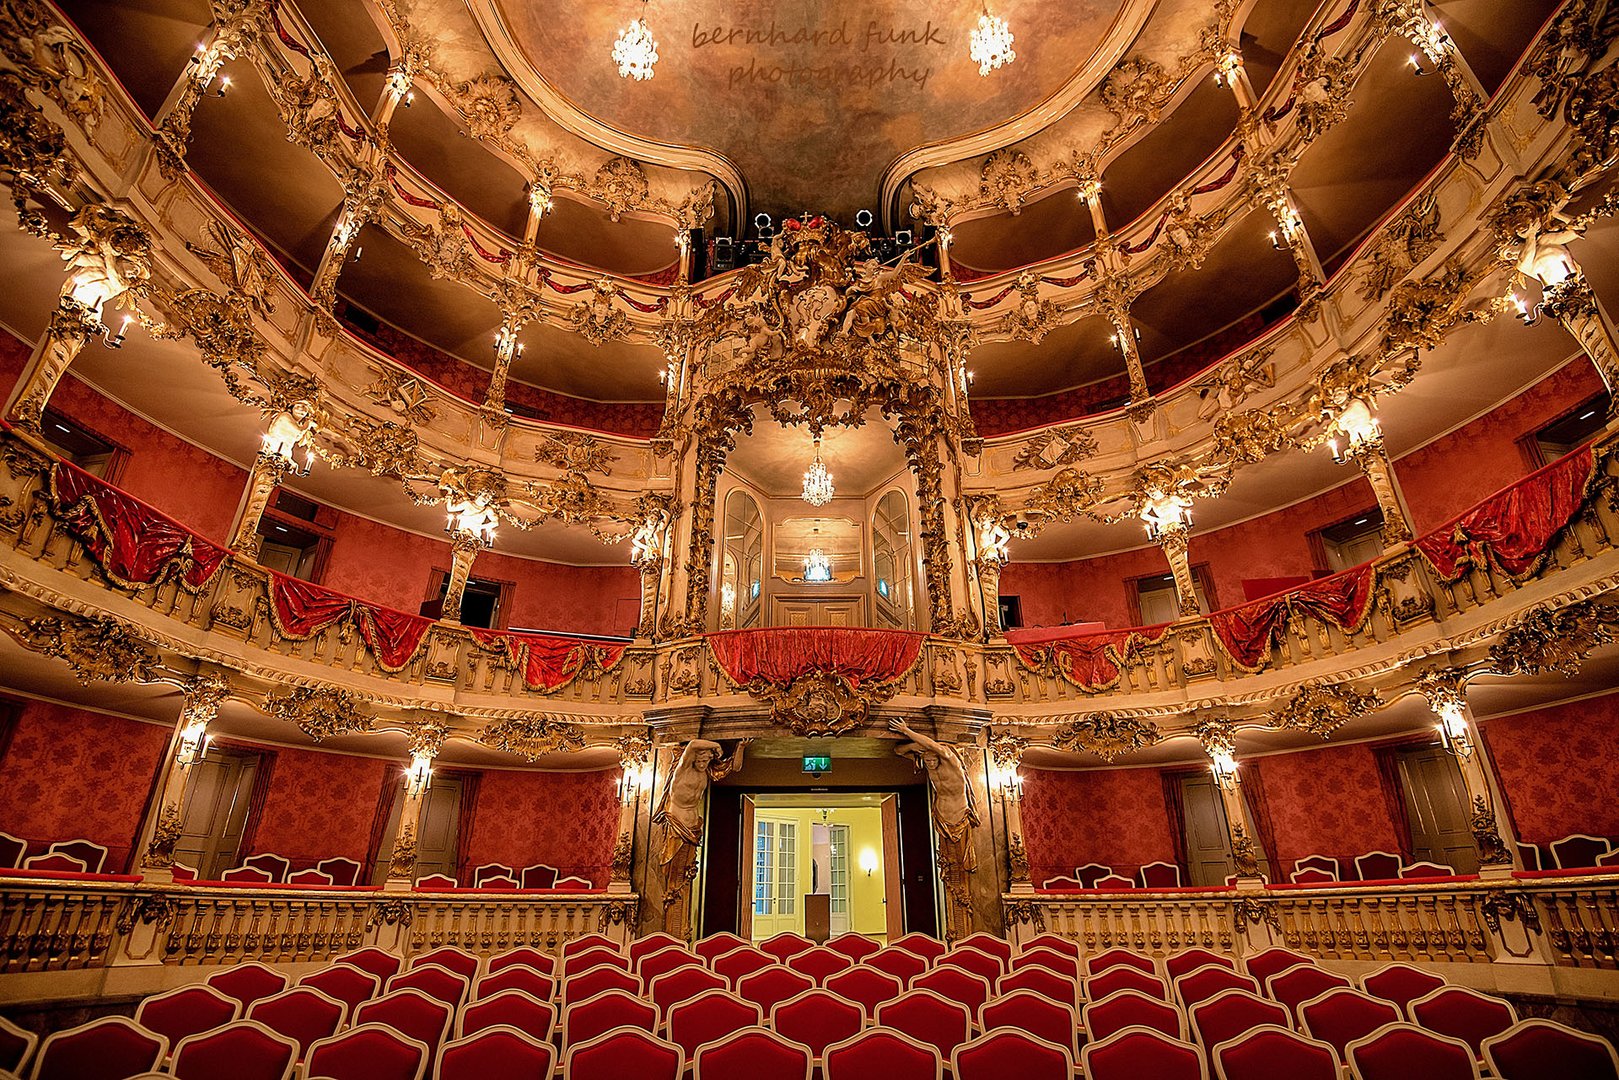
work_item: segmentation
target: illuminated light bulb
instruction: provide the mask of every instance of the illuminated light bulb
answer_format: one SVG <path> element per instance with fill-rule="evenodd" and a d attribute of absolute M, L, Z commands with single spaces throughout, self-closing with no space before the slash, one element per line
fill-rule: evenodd
<path fill-rule="evenodd" d="M 1005 18 L 992 16 L 985 9 L 979 17 L 976 27 L 970 34 L 969 53 L 971 60 L 978 63 L 981 76 L 987 76 L 993 71 L 1011 63 L 1017 58 L 1013 47 L 1014 37 Z"/>
<path fill-rule="evenodd" d="M 632 20 L 628 26 L 619 32 L 612 51 L 612 58 L 621 77 L 640 82 L 649 80 L 653 77 L 655 65 L 658 59 L 657 43 L 644 19 L 639 17 Z"/>

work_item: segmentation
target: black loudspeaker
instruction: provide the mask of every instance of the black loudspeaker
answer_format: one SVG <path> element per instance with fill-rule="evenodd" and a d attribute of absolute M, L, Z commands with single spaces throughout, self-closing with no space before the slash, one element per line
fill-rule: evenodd
<path fill-rule="evenodd" d="M 736 268 L 736 250 L 731 237 L 727 236 L 720 236 L 715 239 L 713 250 L 713 272 L 719 273 L 731 270 Z"/>

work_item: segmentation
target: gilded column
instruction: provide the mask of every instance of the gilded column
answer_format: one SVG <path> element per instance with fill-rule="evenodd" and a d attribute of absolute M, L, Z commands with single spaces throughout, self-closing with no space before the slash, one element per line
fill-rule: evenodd
<path fill-rule="evenodd" d="M 410 745 L 413 760 L 403 774 L 404 797 L 393 841 L 383 889 L 389 892 L 409 891 L 415 882 L 420 818 L 425 796 L 430 787 L 433 770 L 432 764 L 448 733 L 448 727 L 440 722 L 420 725 L 412 734 Z"/>
<path fill-rule="evenodd" d="M 632 878 L 636 829 L 643 794 L 650 786 L 651 764 L 651 740 L 644 735 L 631 735 L 618 739 L 621 774 L 619 783 L 620 815 L 608 889 L 609 893 L 629 893 L 634 891 Z"/>
<path fill-rule="evenodd" d="M 1195 730 L 1208 755 L 1225 814 L 1234 867 L 1239 887 L 1260 885 L 1263 881 L 1259 861 L 1259 849 L 1243 796 L 1238 763 L 1235 757 L 1234 726 L 1228 721 L 1212 717 L 1200 723 Z"/>
<path fill-rule="evenodd" d="M 1467 796 L 1469 822 L 1479 860 L 1481 875 L 1487 877 L 1509 877 L 1515 862 L 1513 850 L 1502 834 L 1476 728 L 1466 697 L 1464 670 L 1449 668 L 1429 668 L 1420 673 L 1417 686 L 1439 719 L 1438 729 L 1442 745 L 1456 759 Z"/>
<path fill-rule="evenodd" d="M 974 523 L 977 543 L 976 557 L 973 564 L 981 596 L 984 636 L 988 638 L 997 636 L 1004 632 L 1000 619 L 999 587 L 1002 570 L 1009 557 L 1008 544 L 1011 534 L 1000 519 L 997 508 L 991 500 L 979 505 Z"/>
<path fill-rule="evenodd" d="M 1169 564 L 1176 589 L 1178 614 L 1183 618 L 1193 618 L 1199 616 L 1201 612 L 1189 559 L 1189 527 L 1178 523 L 1161 530 L 1154 540 L 1163 551 Z"/>
<path fill-rule="evenodd" d="M 451 547 L 452 561 L 440 617 L 449 622 L 459 622 L 466 587 L 477 552 L 485 545 L 476 535 L 458 531 L 453 538 Z"/>
<path fill-rule="evenodd" d="M 998 795 L 1002 806 L 1007 847 L 1008 892 L 1025 896 L 1033 893 L 1029 862 L 1022 834 L 1021 805 L 1022 777 L 1018 771 L 1022 754 L 1028 745 L 1028 740 L 1008 733 L 991 736 L 989 741 L 992 781 L 991 790 Z"/>
<path fill-rule="evenodd" d="M 277 414 L 270 422 L 259 452 L 250 471 L 246 501 L 230 542 L 230 549 L 247 558 L 257 558 L 261 547 L 260 524 L 274 490 L 291 474 L 307 476 L 313 464 L 314 407 L 309 401 L 298 401 Z M 300 448 L 304 451 L 302 463 L 295 456 Z"/>
<path fill-rule="evenodd" d="M 667 549 L 671 516 L 667 498 L 656 495 L 644 495 L 638 501 L 638 508 L 645 514 L 631 537 L 631 565 L 639 572 L 640 588 L 640 612 L 636 632 L 637 636 L 650 637 L 654 635 L 669 562 Z"/>
<path fill-rule="evenodd" d="M 181 835 L 184 816 L 184 799 L 191 766 L 200 760 L 206 749 L 209 725 L 217 718 L 220 706 L 230 693 L 229 681 L 218 674 L 200 674 L 183 686 L 184 702 L 164 769 L 161 793 L 156 805 L 156 816 L 139 867 L 144 879 L 164 883 L 171 881 L 175 846 Z"/>

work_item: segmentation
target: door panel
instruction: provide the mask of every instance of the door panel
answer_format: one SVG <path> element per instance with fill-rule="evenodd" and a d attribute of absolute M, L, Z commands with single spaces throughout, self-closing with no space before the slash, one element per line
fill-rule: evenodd
<path fill-rule="evenodd" d="M 420 877 L 432 874 L 457 875 L 456 856 L 461 799 L 463 792 L 462 780 L 452 777 L 436 776 L 424 798 L 418 825 L 417 858 L 415 876 Z M 392 852 L 392 838 L 397 836 L 404 796 L 402 784 L 392 808 L 386 834 L 387 839 L 380 847 L 372 877 L 374 885 L 385 881 Z"/>
<path fill-rule="evenodd" d="M 863 598 L 853 597 L 804 598 L 799 597 L 773 597 L 772 611 L 774 626 L 822 626 L 857 627 L 865 625 Z"/>
<path fill-rule="evenodd" d="M 174 851 L 174 861 L 196 870 L 200 878 L 212 880 L 236 864 L 259 762 L 258 754 L 211 748 L 191 769 L 187 782 L 181 834 Z"/>
<path fill-rule="evenodd" d="M 1191 776 L 1181 780 L 1187 855 L 1191 886 L 1222 885 L 1234 869 L 1230 848 L 1230 842 L 1223 802 L 1211 777 Z"/>
<path fill-rule="evenodd" d="M 1399 759 L 1402 786 L 1411 827 L 1414 860 L 1448 864 L 1458 873 L 1474 873 L 1478 870 L 1477 855 L 1469 825 L 1465 789 L 1459 768 L 1449 754 L 1440 748 L 1426 747 L 1400 752 Z"/>
<path fill-rule="evenodd" d="M 803 883 L 801 861 L 808 853 L 797 819 L 756 812 L 752 850 L 753 880 L 752 937 L 760 941 L 783 931 L 801 932 L 803 923 L 799 893 Z"/>

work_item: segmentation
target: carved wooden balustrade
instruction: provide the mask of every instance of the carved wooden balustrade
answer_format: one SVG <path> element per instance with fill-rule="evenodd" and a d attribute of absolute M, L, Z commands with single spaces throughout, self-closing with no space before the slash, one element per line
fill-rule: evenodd
<path fill-rule="evenodd" d="M 0 974 L 142 965 L 219 965 L 254 961 L 272 964 L 326 961 L 345 952 L 372 944 L 407 956 L 450 944 L 483 956 L 521 945 L 555 953 L 568 940 L 595 933 L 623 942 L 632 934 L 639 899 L 633 894 L 528 895 L 507 893 L 388 893 L 371 890 L 316 890 L 142 885 L 134 881 L 62 882 L 0 876 Z"/>

